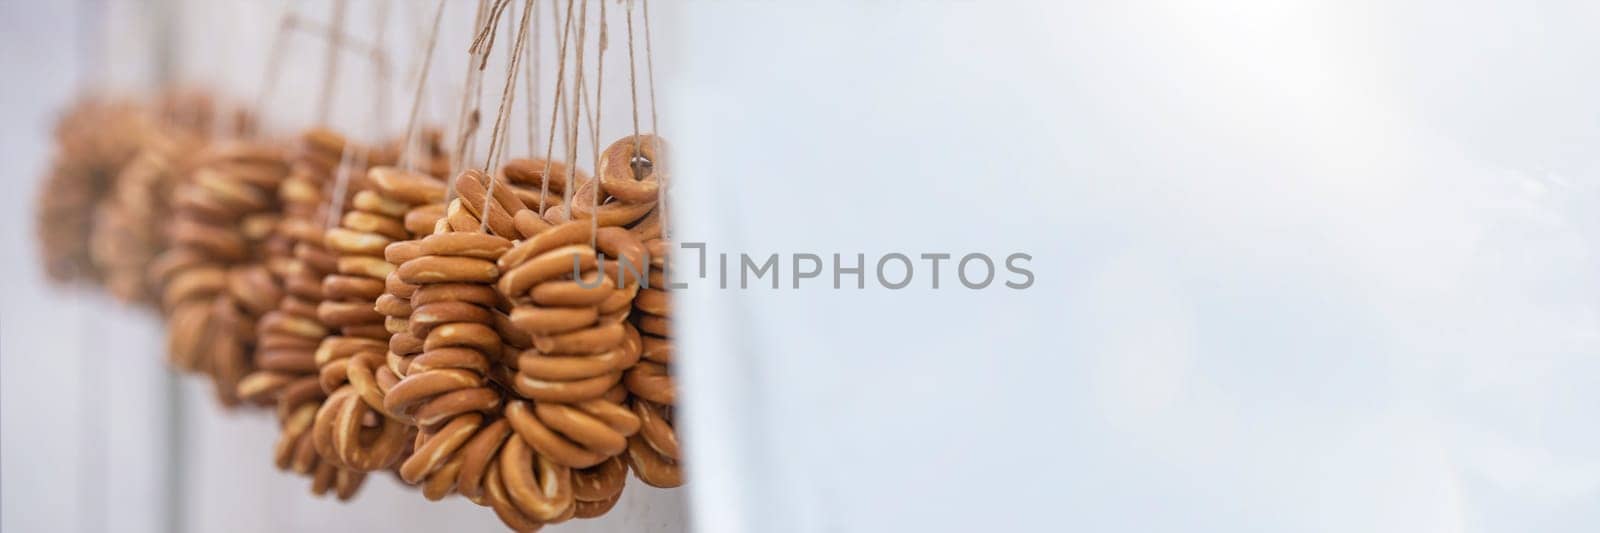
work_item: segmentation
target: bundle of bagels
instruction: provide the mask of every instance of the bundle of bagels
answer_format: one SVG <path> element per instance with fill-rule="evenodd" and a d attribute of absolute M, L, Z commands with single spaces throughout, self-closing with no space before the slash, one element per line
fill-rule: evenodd
<path fill-rule="evenodd" d="M 229 407 L 270 409 L 281 429 L 272 459 L 278 468 L 310 477 L 313 494 L 353 498 L 369 474 L 389 472 L 431 501 L 458 495 L 490 509 L 513 531 L 534 531 L 548 524 L 603 515 L 616 505 L 630 475 L 657 488 L 684 483 L 674 422 L 673 346 L 661 211 L 664 141 L 653 135 L 629 135 L 605 147 L 593 176 L 564 161 L 513 158 L 498 168 L 451 172 L 452 160 L 433 131 L 417 142 L 358 143 L 331 129 L 314 128 L 286 141 L 230 134 L 162 118 L 173 107 L 214 105 L 190 100 L 147 105 L 86 101 L 64 116 L 57 129 L 57 160 L 39 195 L 37 218 L 44 268 L 55 280 L 91 280 L 126 302 L 150 306 L 165 317 L 167 356 L 173 367 L 209 378 L 218 401 Z"/>

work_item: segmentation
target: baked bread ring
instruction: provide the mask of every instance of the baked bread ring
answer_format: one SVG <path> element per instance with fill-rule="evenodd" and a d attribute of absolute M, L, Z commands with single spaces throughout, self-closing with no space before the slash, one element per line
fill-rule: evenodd
<path fill-rule="evenodd" d="M 634 204 L 652 202 L 658 199 L 661 178 L 659 169 L 654 163 L 665 149 L 664 142 L 660 137 L 649 134 L 623 137 L 614 142 L 602 153 L 597 171 L 603 192 L 623 202 Z"/>

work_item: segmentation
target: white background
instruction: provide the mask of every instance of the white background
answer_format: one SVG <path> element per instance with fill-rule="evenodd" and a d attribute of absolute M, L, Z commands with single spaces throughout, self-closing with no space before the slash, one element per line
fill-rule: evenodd
<path fill-rule="evenodd" d="M 712 531 L 1395 531 L 1600 531 L 1600 326 L 1596 223 L 1600 218 L 1600 6 L 1592 2 L 1326 2 L 695 2 L 678 31 L 674 124 L 688 175 L 681 181 L 684 231 L 726 251 L 755 253 L 1030 252 L 1039 281 L 1029 290 L 692 290 L 694 363 L 684 368 L 696 473 L 695 520 Z"/>
<path fill-rule="evenodd" d="M 1600 527 L 1600 311 L 1600 148 L 1600 7 L 1590 2 L 799 2 L 698 0 L 656 12 L 664 134 L 676 142 L 679 236 L 730 253 L 1032 253 L 1037 283 L 1027 291 L 960 289 L 944 271 L 942 290 L 722 290 L 694 280 L 683 298 L 683 380 L 694 524 L 707 531 L 1593 531 Z M 41 289 L 32 254 L 27 194 L 5 195 L 6 295 L 3 318 L 4 530 L 95 530 L 159 518 L 157 490 L 98 486 L 98 468 L 159 480 L 158 437 L 139 422 L 162 407 L 151 326 L 106 313 L 95 297 Z M 191 390 L 187 472 L 210 471 L 211 481 L 189 480 L 182 505 L 190 527 L 307 528 L 333 519 L 422 530 L 494 525 L 482 509 L 394 511 L 410 496 L 373 485 L 348 508 L 306 498 L 303 483 L 269 473 L 265 416 L 219 417 Z M 7 182 L 26 192 L 43 169 L 47 118 L 72 85 L 63 40 L 71 9 L 41 5 L 5 13 L 8 72 L 28 72 L 5 85 Z M 93 415 L 102 416 L 117 442 L 90 456 Z M 234 29 L 259 28 L 272 16 L 237 12 Z M 239 460 L 205 459 L 233 446 L 256 446 Z M 260 74 L 215 69 L 244 88 Z"/>

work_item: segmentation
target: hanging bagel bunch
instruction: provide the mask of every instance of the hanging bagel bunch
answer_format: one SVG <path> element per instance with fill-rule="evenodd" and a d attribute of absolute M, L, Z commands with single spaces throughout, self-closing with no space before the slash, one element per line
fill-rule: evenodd
<path fill-rule="evenodd" d="M 368 187 L 355 194 L 353 208 L 342 217 L 340 226 L 326 231 L 325 238 L 330 250 L 338 254 L 337 271 L 324 278 L 323 290 L 327 297 L 318 310 L 323 322 L 339 328 L 339 334 L 325 338 L 316 355 L 322 387 L 329 397 L 317 411 L 314 427 L 316 447 L 324 459 L 352 470 L 370 472 L 393 467 L 409 449 L 415 430 L 403 415 L 385 409 L 385 393 L 400 379 L 386 364 L 396 323 L 377 310 L 396 267 L 385 259 L 385 248 L 410 237 L 403 219 L 414 207 L 442 201 L 446 186 L 431 176 L 388 167 L 373 167 L 367 177 Z"/>
<path fill-rule="evenodd" d="M 662 239 L 662 214 L 658 208 L 663 174 L 656 163 L 665 151 L 665 142 L 656 135 L 635 135 L 614 141 L 599 157 L 599 179 L 592 179 L 575 169 L 570 171 L 579 185 L 569 201 L 549 207 L 539 222 L 555 232 L 525 242 L 574 244 L 592 238 L 612 260 L 615 267 L 593 282 L 627 295 L 634 314 L 625 325 L 626 348 L 619 367 L 607 368 L 592 357 L 582 359 L 591 365 L 586 372 L 579 370 L 579 359 L 561 357 L 554 351 L 528 354 L 519 359 L 519 392 L 545 395 L 548 400 L 548 380 L 582 378 L 615 384 L 619 376 L 632 417 L 611 417 L 615 429 L 626 428 L 625 457 L 633 471 L 648 485 L 673 488 L 682 484 L 678 444 L 671 420 L 675 394 L 667 365 L 672 361 L 665 265 L 668 242 Z M 578 284 L 574 280 L 555 285 L 540 285 L 529 292 L 528 304 L 511 315 L 535 336 L 570 326 L 554 320 L 554 310 L 537 307 L 554 303 L 560 289 L 570 289 Z M 514 160 L 505 167 L 507 176 L 526 176 L 528 182 L 542 181 L 536 161 Z M 575 418 L 571 411 L 560 412 L 549 402 L 538 403 L 532 422 Z M 559 440 L 547 439 L 541 451 L 571 457 L 572 447 L 558 448 Z M 523 283 L 509 270 L 500 285 L 515 294 Z M 596 428 L 599 416 L 590 402 L 586 427 Z M 529 433 L 548 437 L 550 431 L 528 422 Z M 615 317 L 618 310 L 601 306 L 599 315 Z M 513 253 L 505 260 L 512 262 L 533 258 Z M 561 179 L 551 179 L 551 188 L 560 190 Z M 578 432 L 579 424 L 565 420 L 565 424 Z M 552 269 L 558 253 L 547 258 Z M 631 241 L 626 247 L 616 244 Z"/>
<path fill-rule="evenodd" d="M 638 333 L 627 320 L 639 283 L 638 274 L 628 271 L 627 265 L 644 265 L 645 247 L 620 227 L 597 228 L 579 219 L 552 225 L 523 210 L 519 217 L 528 236 L 498 261 L 504 271 L 495 288 L 512 304 L 511 324 L 532 338 L 532 346 L 517 353 L 510 382 L 518 398 L 508 403 L 504 413 L 517 434 L 499 454 L 500 477 L 509 484 L 527 476 L 530 452 L 537 452 L 540 471 L 552 470 L 561 478 L 570 470 L 575 491 L 572 512 L 579 517 L 599 516 L 610 508 L 620 495 L 626 468 L 619 457 L 627 448 L 627 439 L 639 430 L 639 419 L 624 406 L 628 393 L 620 384 L 621 376 L 638 361 L 641 346 Z M 553 521 L 524 507 L 526 515 L 543 522 Z M 614 268 L 606 269 L 607 256 Z"/>
<path fill-rule="evenodd" d="M 316 314 L 323 297 L 322 280 L 336 268 L 334 256 L 323 246 L 323 231 L 330 203 L 335 202 L 334 177 L 351 143 L 335 131 L 318 127 L 303 131 L 296 144 L 290 172 L 279 191 L 283 214 L 267 247 L 268 271 L 282 283 L 283 294 L 274 308 L 263 315 L 257 324 L 258 343 L 254 355 L 255 370 L 238 384 L 238 396 L 259 404 L 274 404 L 281 434 L 274 448 L 274 462 L 279 468 L 313 476 L 312 492 L 320 496 L 331 490 L 341 499 L 352 498 L 365 476 L 322 460 L 313 448 L 310 431 L 312 419 L 324 396 L 317 375 L 315 352 L 329 330 Z"/>
<path fill-rule="evenodd" d="M 663 488 L 677 487 L 684 482 L 680 466 L 681 456 L 674 424 L 675 386 L 670 374 L 672 358 L 670 287 L 666 274 L 670 242 L 663 237 L 660 208 L 658 204 L 644 220 L 633 224 L 629 231 L 644 242 L 649 263 L 646 288 L 641 288 L 634 302 L 634 323 L 641 336 L 641 361 L 627 372 L 623 381 L 631 396 L 629 405 L 640 421 L 640 431 L 629 440 L 627 457 L 630 465 L 644 483 Z M 619 140 L 607 148 L 601 159 L 600 188 L 616 202 L 640 201 L 651 196 L 660 198 L 664 171 L 659 158 L 666 151 L 663 140 L 653 134 Z"/>
<path fill-rule="evenodd" d="M 205 140 L 187 127 L 148 127 L 137 153 L 109 184 L 109 191 L 96 210 L 90 238 L 90 255 L 107 291 L 124 303 L 139 304 L 151 303 L 156 295 L 146 274 L 150 262 L 167 247 L 167 239 L 162 230 L 171 214 L 168 200 L 176 184 L 192 170 L 192 157 Z"/>
<path fill-rule="evenodd" d="M 172 247 L 151 263 L 150 274 L 162 291 L 162 307 L 169 318 L 168 345 L 171 362 L 180 369 L 207 374 L 214 381 L 218 400 L 228 407 L 239 403 L 237 384 L 251 371 L 257 317 L 277 308 L 283 289 L 266 265 L 266 246 L 279 222 L 277 190 L 289 173 L 289 164 L 280 148 L 242 140 L 215 144 L 199 156 L 199 166 L 173 191 L 173 219 L 166 228 Z"/>
<path fill-rule="evenodd" d="M 466 94 L 476 93 L 503 13 L 522 11 L 485 159 L 472 150 L 479 118 L 475 100 L 465 94 L 454 152 L 446 150 L 440 129 L 422 126 L 418 112 L 444 2 L 439 4 L 405 134 L 398 141 L 367 144 L 322 125 L 283 141 L 256 134 L 254 117 L 219 105 L 203 91 L 174 91 L 144 107 L 85 99 L 57 127 L 57 166 L 40 194 L 39 234 L 47 269 L 60 279 L 96 279 L 120 300 L 157 306 L 165 319 L 169 364 L 210 378 L 222 405 L 272 406 L 279 429 L 272 460 L 282 470 L 310 477 L 312 493 L 349 500 L 371 473 L 389 471 L 433 501 L 456 495 L 488 508 L 516 532 L 606 514 L 621 501 L 629 471 L 654 488 L 684 484 L 674 413 L 672 315 L 667 280 L 665 141 L 639 129 L 637 95 L 633 133 L 599 149 L 601 79 L 584 84 L 583 44 L 590 2 L 555 7 L 562 49 L 544 157 L 533 156 L 538 135 L 530 130 L 527 158 L 505 157 L 518 70 L 527 41 L 532 1 L 486 0 L 481 3 Z M 580 162 L 577 145 L 583 123 L 594 160 Z M 553 157 L 558 123 L 564 124 L 565 156 Z M 333 76 L 327 75 L 320 124 L 326 124 Z M 600 22 L 601 62 L 592 72 L 603 73 L 605 28 Z M 628 1 L 630 73 L 632 69 L 632 1 Z M 535 102 L 527 103 L 529 126 L 539 123 Z"/>
<path fill-rule="evenodd" d="M 500 275 L 495 262 L 513 242 L 489 228 L 509 229 L 507 225 L 489 224 L 462 205 L 467 198 L 483 198 L 485 175 L 471 169 L 458 176 L 454 190 L 458 196 L 449 203 L 444 216 L 435 219 L 433 231 L 417 239 L 389 245 L 387 256 L 397 267 L 385 298 L 395 336 L 391 338 L 387 369 L 400 379 L 385 394 L 383 408 L 417 426 L 413 453 L 398 467 L 401 480 L 422 486 L 424 496 L 435 501 L 455 491 L 481 503 L 481 483 L 492 452 L 508 434 L 505 423 L 496 421 L 504 397 L 503 386 L 496 382 L 492 373 L 508 346 L 526 342 L 506 335 L 503 305 L 491 285 Z"/>
<path fill-rule="evenodd" d="M 149 125 L 148 113 L 133 102 L 84 97 L 60 116 L 55 126 L 53 139 L 55 148 L 50 170 L 36 196 L 35 228 L 42 258 L 43 273 L 52 281 L 99 280 L 100 274 L 92 257 L 90 241 L 97 206 L 122 168 L 137 154 Z"/>

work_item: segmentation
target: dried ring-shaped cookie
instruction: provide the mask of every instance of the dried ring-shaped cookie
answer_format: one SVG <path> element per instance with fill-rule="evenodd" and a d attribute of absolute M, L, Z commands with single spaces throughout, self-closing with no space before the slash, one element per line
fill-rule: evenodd
<path fill-rule="evenodd" d="M 354 389 L 348 386 L 342 386 L 329 394 L 317 411 L 312 428 L 312 442 L 317 453 L 327 461 L 331 461 L 343 468 L 348 466 L 343 464 L 343 459 L 334 446 L 335 435 L 338 431 L 337 420 L 340 409 L 346 402 L 351 401 L 360 402 Z"/>
<path fill-rule="evenodd" d="M 276 398 L 276 411 L 279 419 L 286 419 L 292 412 L 301 407 L 306 406 L 317 407 L 327 395 L 321 389 L 315 376 L 303 375 L 301 376 L 290 376 L 293 380 L 281 388 Z"/>
<path fill-rule="evenodd" d="M 427 338 L 435 327 L 456 323 L 472 323 L 485 324 L 493 321 L 492 313 L 486 308 L 463 301 L 442 301 L 413 306 L 409 319 L 410 333 L 420 338 Z"/>
<path fill-rule="evenodd" d="M 406 412 L 412 407 L 437 396 L 457 391 L 482 387 L 484 379 L 481 375 L 466 370 L 456 369 L 441 369 L 424 372 L 412 372 L 387 392 L 384 399 L 385 411 L 392 412 Z"/>
<path fill-rule="evenodd" d="M 386 246 L 393 243 L 395 239 L 376 233 L 349 229 L 341 227 L 329 229 L 324 238 L 324 244 L 327 249 L 342 254 L 382 255 Z"/>
<path fill-rule="evenodd" d="M 608 498 L 595 501 L 576 500 L 574 504 L 574 518 L 587 519 L 602 516 L 610 511 L 620 499 L 621 492 Z"/>
<path fill-rule="evenodd" d="M 671 314 L 670 297 L 668 291 L 658 288 L 640 289 L 634 301 L 634 307 L 644 313 L 661 316 L 667 316 Z"/>
<path fill-rule="evenodd" d="M 508 528 L 520 533 L 527 533 L 539 531 L 543 527 L 544 522 L 536 520 L 525 515 L 512 501 L 502 478 L 500 463 L 497 455 L 495 460 L 488 467 L 482 481 L 482 498 L 488 506 L 492 508 L 496 514 Z"/>
<path fill-rule="evenodd" d="M 597 186 L 592 180 L 579 186 L 569 206 L 565 206 L 570 212 L 571 218 L 586 220 L 594 217 L 597 225 L 606 227 L 626 225 L 639 220 L 655 207 L 654 203 L 601 202 L 597 209 L 594 205 Z"/>
<path fill-rule="evenodd" d="M 626 408 L 602 399 L 595 399 L 576 404 L 564 404 L 541 402 L 534 404 L 534 414 L 546 427 L 566 438 L 569 443 L 610 458 L 623 452 L 626 447 L 626 438 L 640 429 L 640 419 Z M 577 465 L 583 467 L 591 465 Z"/>
<path fill-rule="evenodd" d="M 563 381 L 553 381 L 536 378 L 525 373 L 517 373 L 512 379 L 513 389 L 520 395 L 526 398 L 535 400 L 562 403 L 571 403 L 601 397 L 621 380 L 622 372 L 619 371 L 584 379 Z"/>
<path fill-rule="evenodd" d="M 297 376 L 286 372 L 256 371 L 248 375 L 237 384 L 236 395 L 246 402 L 263 402 L 272 400 L 280 397 L 282 391 L 297 379 Z M 285 413 L 280 409 L 278 418 L 281 420 L 285 419 Z"/>
<path fill-rule="evenodd" d="M 500 276 L 494 287 L 507 298 L 519 298 L 537 283 L 558 278 L 576 272 L 581 272 L 595 269 L 598 265 L 598 259 L 594 249 L 584 244 L 573 244 L 552 249 L 518 265 Z"/>
<path fill-rule="evenodd" d="M 385 293 L 372 300 L 374 303 L 374 310 L 387 317 L 404 318 L 409 317 L 412 313 L 414 308 L 408 299 L 388 293 Z"/>
<path fill-rule="evenodd" d="M 241 213 L 259 211 L 267 208 L 271 205 L 269 196 L 257 188 L 236 179 L 234 174 L 227 174 L 220 170 L 212 167 L 202 167 L 193 174 L 192 182 L 230 210 Z"/>
<path fill-rule="evenodd" d="M 645 483 L 654 487 L 667 488 L 677 487 L 683 485 L 683 476 L 681 466 L 677 461 L 662 455 L 654 449 L 639 436 L 629 437 L 629 444 L 626 456 L 633 472 Z"/>
<path fill-rule="evenodd" d="M 366 476 L 364 472 L 343 468 L 325 462 L 318 465 L 310 492 L 318 496 L 324 495 L 328 490 L 332 489 L 340 501 L 348 501 L 353 497 L 362 485 Z"/>
<path fill-rule="evenodd" d="M 507 314 L 497 311 L 493 313 L 495 328 L 502 338 L 504 345 L 502 359 L 509 361 L 514 358 L 516 351 L 532 347 L 533 339 L 531 334 L 518 328 Z"/>
<path fill-rule="evenodd" d="M 619 457 L 612 458 L 595 467 L 574 471 L 576 518 L 592 518 L 604 515 L 619 501 L 624 487 L 628 469 L 627 464 Z"/>
<path fill-rule="evenodd" d="M 435 226 L 434 233 L 453 232 L 479 232 L 482 227 L 481 221 L 463 206 L 463 200 L 458 198 L 453 200 L 447 205 L 445 216 Z"/>
<path fill-rule="evenodd" d="M 656 135 L 644 134 L 624 137 L 609 145 L 602 154 L 597 170 L 603 192 L 623 202 L 630 203 L 654 202 L 658 199 L 661 176 L 655 164 L 660 154 L 665 151 L 664 142 Z"/>
<path fill-rule="evenodd" d="M 526 209 L 515 214 L 513 218 L 514 224 L 519 234 L 524 238 L 530 238 L 553 227 L 553 224 L 543 219 L 532 209 Z"/>
<path fill-rule="evenodd" d="M 440 233 L 429 235 L 418 242 L 424 254 L 430 255 L 468 257 L 487 260 L 497 260 L 512 247 L 512 242 L 504 238 L 489 234 L 470 232 L 456 232 L 452 233 Z"/>
<path fill-rule="evenodd" d="M 547 355 L 534 350 L 524 350 L 518 358 L 517 366 L 518 372 L 543 381 L 556 382 L 586 379 L 604 375 L 627 368 L 634 361 L 627 357 L 626 347 L 619 346 L 608 351 L 598 354 L 584 355 Z"/>
<path fill-rule="evenodd" d="M 179 303 L 195 299 L 208 298 L 226 289 L 226 275 L 223 269 L 212 266 L 203 266 L 180 271 L 167 283 L 162 296 L 164 308 L 175 309 Z"/>
<path fill-rule="evenodd" d="M 247 244 L 239 233 L 229 229 L 180 218 L 169 226 L 169 235 L 175 245 L 199 250 L 208 255 L 226 261 L 234 261 L 244 259 L 248 253 Z"/>
<path fill-rule="evenodd" d="M 661 210 L 658 205 L 657 208 L 650 211 L 643 219 L 632 224 L 628 230 L 630 234 L 641 241 L 647 241 L 660 238 L 663 234 L 664 229 L 662 222 Z"/>
<path fill-rule="evenodd" d="M 270 372 L 285 372 L 297 374 L 305 374 L 317 372 L 312 349 L 286 349 L 282 348 L 270 349 L 262 349 L 258 348 L 253 355 L 254 362 L 258 370 Z"/>
<path fill-rule="evenodd" d="M 511 236 L 519 235 L 513 220 L 513 214 L 526 208 L 509 187 L 502 185 L 495 186 L 494 200 L 487 202 L 489 177 L 475 169 L 469 169 L 456 178 L 455 188 L 459 195 L 462 206 L 472 217 L 481 221 L 486 219 L 489 230 L 496 235 Z M 489 208 L 487 213 L 482 212 L 486 202 Z"/>
<path fill-rule="evenodd" d="M 637 416 L 640 423 L 638 434 L 654 450 L 666 457 L 675 461 L 681 458 L 680 450 L 675 430 L 671 425 L 667 411 L 671 408 L 665 406 L 635 399 L 632 403 L 633 411 Z"/>
<path fill-rule="evenodd" d="M 397 272 L 393 271 L 384 278 L 385 284 L 385 292 L 401 298 L 410 298 L 420 286 L 405 282 L 399 279 Z"/>
<path fill-rule="evenodd" d="M 411 234 L 407 231 L 402 222 L 394 217 L 358 210 L 351 210 L 343 215 L 341 222 L 341 227 L 360 232 L 375 233 L 394 240 L 405 240 L 411 238 Z"/>
<path fill-rule="evenodd" d="M 312 428 L 317 407 L 315 404 L 305 404 L 291 412 L 289 416 L 282 419 L 280 439 L 274 444 L 274 463 L 279 469 L 307 473 L 314 465 L 318 456 L 313 448 L 309 446 L 309 432 Z"/>
<path fill-rule="evenodd" d="M 397 270 L 401 281 L 412 284 L 463 283 L 491 283 L 496 281 L 500 274 L 494 262 L 468 257 L 429 255 L 410 260 L 400 266 Z"/>
<path fill-rule="evenodd" d="M 360 255 L 338 257 L 336 271 L 341 274 L 370 277 L 376 279 L 385 279 L 389 273 L 396 270 L 395 266 L 385 261 L 380 257 Z"/>
<path fill-rule="evenodd" d="M 383 296 L 385 285 L 383 280 L 366 277 L 350 276 L 335 274 L 330 274 L 324 278 L 323 284 L 325 298 L 370 301 Z"/>
<path fill-rule="evenodd" d="M 424 350 L 428 351 L 440 348 L 451 347 L 469 347 L 489 355 L 498 354 L 501 350 L 501 340 L 498 333 L 491 327 L 481 323 L 463 322 L 458 322 L 436 326 L 429 331 L 424 341 Z"/>
<path fill-rule="evenodd" d="M 621 494 L 625 485 L 628 471 L 626 463 L 617 455 L 593 467 L 573 471 L 574 497 L 580 502 L 600 502 L 616 498 Z"/>
<path fill-rule="evenodd" d="M 402 479 L 408 483 L 415 484 L 445 465 L 462 446 L 477 432 L 483 421 L 483 417 L 475 413 L 454 417 L 447 424 L 423 438 L 419 435 L 419 442 L 411 456 L 402 463 L 398 471 Z"/>
<path fill-rule="evenodd" d="M 673 342 L 670 340 L 662 337 L 650 336 L 641 336 L 642 348 L 642 357 L 647 360 L 663 364 L 668 364 L 672 362 Z"/>
<path fill-rule="evenodd" d="M 358 395 L 370 408 L 380 411 L 384 411 L 384 392 L 380 387 L 374 371 L 384 366 L 384 357 L 380 352 L 372 351 L 364 351 L 351 358 L 344 366 L 347 373 L 347 379 Z"/>
<path fill-rule="evenodd" d="M 366 212 L 394 217 L 400 217 L 406 214 L 410 209 L 410 204 L 383 196 L 371 190 L 362 190 L 353 197 L 352 204 L 356 209 Z"/>
<path fill-rule="evenodd" d="M 400 240 L 392 243 L 384 249 L 384 257 L 387 262 L 398 265 L 428 254 L 423 249 L 419 241 L 415 240 Z"/>
<path fill-rule="evenodd" d="M 597 270 L 585 271 L 579 279 L 562 281 L 549 281 L 535 285 L 528 294 L 534 304 L 542 306 L 580 307 L 595 306 L 609 298 L 616 286 L 610 277 L 603 275 Z"/>
<path fill-rule="evenodd" d="M 355 326 L 382 321 L 384 317 L 376 311 L 371 303 L 330 300 L 324 300 L 317 306 L 317 317 L 323 324 L 334 327 Z"/>
<path fill-rule="evenodd" d="M 564 246 L 589 243 L 593 237 L 593 227 L 585 221 L 568 221 L 560 224 L 553 225 L 519 242 L 499 258 L 498 263 L 502 270 L 508 270 L 534 257 Z"/>
<path fill-rule="evenodd" d="M 609 456 L 585 448 L 574 443 L 546 426 L 536 415 L 529 402 L 518 400 L 509 402 L 505 409 L 505 416 L 518 436 L 510 440 L 521 440 L 538 451 L 541 457 L 547 457 L 555 463 L 575 468 L 587 468 L 605 461 Z"/>
<path fill-rule="evenodd" d="M 542 353 L 553 354 L 590 354 L 601 353 L 620 345 L 626 336 L 626 329 L 620 323 L 610 323 L 554 335 L 534 337 L 534 347 Z"/>
<path fill-rule="evenodd" d="M 371 339 L 355 337 L 342 337 L 336 336 L 324 339 L 317 348 L 314 359 L 317 366 L 324 366 L 338 360 L 343 360 L 353 357 L 357 354 L 366 351 L 374 351 L 382 354 L 386 347 L 384 343 Z"/>
<path fill-rule="evenodd" d="M 498 459 L 502 481 L 513 503 L 528 517 L 547 523 L 557 521 L 571 511 L 574 500 L 571 469 L 555 462 L 543 455 L 535 456 L 528 443 L 519 438 L 511 438 L 502 446 Z"/>
<path fill-rule="evenodd" d="M 525 305 L 519 305 L 512 310 L 510 319 L 517 328 L 532 335 L 547 335 L 571 331 L 593 324 L 599 317 L 598 310 L 594 307 L 544 307 Z"/>
<path fill-rule="evenodd" d="M 479 387 L 451 391 L 431 398 L 414 410 L 412 416 L 417 425 L 423 427 L 434 427 L 461 415 L 474 412 L 490 412 L 500 407 L 503 396 L 491 387 Z"/>
<path fill-rule="evenodd" d="M 442 202 L 447 193 L 445 184 L 430 176 L 406 171 L 395 167 L 380 166 L 369 169 L 367 176 L 377 192 L 383 196 L 411 204 L 418 205 Z"/>
<path fill-rule="evenodd" d="M 452 369 L 460 369 L 469 370 L 479 374 L 487 374 L 490 369 L 490 360 L 481 352 L 470 348 L 450 347 L 427 351 L 411 359 L 406 369 L 408 373 L 426 372 L 431 370 Z"/>
<path fill-rule="evenodd" d="M 397 462 L 404 450 L 410 426 L 398 420 L 383 416 L 382 412 L 371 408 L 356 395 L 349 395 L 337 406 L 333 447 L 346 467 L 363 471 L 373 471 L 386 468 Z M 378 427 L 363 427 L 363 420 L 370 414 L 376 415 Z"/>
<path fill-rule="evenodd" d="M 617 281 L 622 288 L 636 287 L 643 281 L 644 273 L 649 270 L 647 250 L 645 246 L 624 229 L 615 227 L 602 227 L 596 233 L 596 248 L 610 258 L 617 264 L 615 271 L 608 271 L 607 275 Z"/>
<path fill-rule="evenodd" d="M 648 334 L 663 337 L 670 337 L 672 328 L 670 319 L 663 316 L 647 314 L 640 314 L 636 326 L 641 331 Z"/>
<path fill-rule="evenodd" d="M 558 198 L 566 190 L 566 182 L 565 177 L 568 171 L 566 163 L 542 159 L 527 159 L 519 158 L 508 161 L 502 168 L 502 173 L 513 183 L 531 188 L 541 189 L 551 193 Z M 547 181 L 548 187 L 544 188 Z"/>
<path fill-rule="evenodd" d="M 675 386 L 666 366 L 652 361 L 643 361 L 634 366 L 626 372 L 623 383 L 632 394 L 654 403 L 669 405 L 675 404 Z"/>
<path fill-rule="evenodd" d="M 424 498 L 430 501 L 440 501 L 455 488 L 462 462 L 459 457 L 453 457 L 420 481 L 420 488 Z"/>
<path fill-rule="evenodd" d="M 258 265 L 230 269 L 227 276 L 227 285 L 229 294 L 253 315 L 259 316 L 276 309 L 283 293 L 269 271 L 264 267 Z"/>
<path fill-rule="evenodd" d="M 492 308 L 496 306 L 500 298 L 493 288 L 482 284 L 462 283 L 422 284 L 410 297 L 410 302 L 413 308 L 429 305 L 433 303 L 457 301 L 474 304 L 486 308 Z"/>
<path fill-rule="evenodd" d="M 446 205 L 442 203 L 435 203 L 414 208 L 405 212 L 403 222 L 408 232 L 414 235 L 421 235 L 431 233 L 436 223 L 446 215 Z"/>
<path fill-rule="evenodd" d="M 500 448 L 512 433 L 511 425 L 505 418 L 496 418 L 494 421 L 484 426 L 463 445 L 457 454 L 462 461 L 457 480 L 457 491 L 471 500 L 481 503 L 483 497 L 484 479 Z"/>

